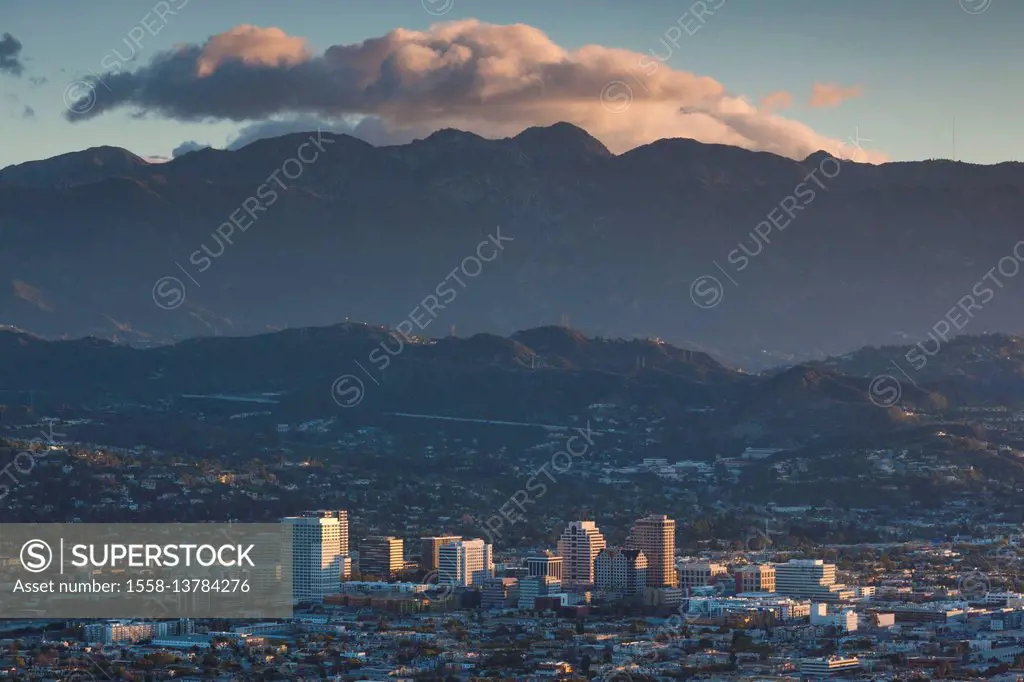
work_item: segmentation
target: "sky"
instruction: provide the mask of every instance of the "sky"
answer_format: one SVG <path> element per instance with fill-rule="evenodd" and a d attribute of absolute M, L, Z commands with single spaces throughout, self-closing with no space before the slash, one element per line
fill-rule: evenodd
<path fill-rule="evenodd" d="M 1023 3 L 1012 0 L 704 0 L 623 2 L 608 0 L 316 0 L 221 2 L 207 0 L 107 0 L 88 4 L 59 0 L 0 0 L 0 167 L 101 145 L 119 146 L 158 161 L 200 146 L 232 147 L 266 135 L 323 127 L 352 132 L 375 144 L 401 143 L 448 126 L 496 137 L 512 135 L 529 126 L 567 120 L 587 129 L 616 153 L 664 137 L 688 137 L 802 158 L 817 149 L 863 153 L 857 160 L 874 162 L 949 158 L 985 164 L 1024 159 L 1024 136 L 1018 134 L 1024 95 Z"/>

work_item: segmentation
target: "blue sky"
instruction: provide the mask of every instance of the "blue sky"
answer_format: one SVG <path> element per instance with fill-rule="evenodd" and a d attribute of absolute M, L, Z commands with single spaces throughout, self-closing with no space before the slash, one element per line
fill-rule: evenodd
<path fill-rule="evenodd" d="M 97 3 L 76 3 L 63 0 L 3 0 L 0 34 L 9 33 L 23 45 L 17 57 L 24 68 L 20 76 L 0 72 L 0 113 L 4 129 L 0 166 L 100 145 L 122 146 L 140 155 L 167 156 L 181 143 L 191 139 L 221 147 L 247 124 L 243 121 L 185 121 L 169 118 L 151 108 L 140 118 L 132 106 L 113 109 L 75 124 L 66 120 L 64 98 L 69 83 L 93 73 L 103 75 L 102 61 L 114 48 L 127 55 L 125 37 L 147 17 L 156 35 L 145 32 L 126 71 L 145 66 L 154 55 L 183 43 L 201 46 L 211 37 L 243 24 L 281 28 L 287 35 L 304 38 L 313 53 L 383 35 L 399 27 L 425 32 L 435 22 L 474 18 L 493 24 L 525 23 L 544 32 L 556 45 L 571 51 L 591 43 L 643 53 L 667 53 L 661 37 L 679 21 L 698 30 L 679 39 L 666 62 L 668 68 L 714 78 L 729 93 L 756 103 L 770 93 L 784 91 L 792 96 L 792 106 L 778 114 L 806 125 L 822 136 L 843 140 L 858 133 L 892 160 L 954 157 L 953 123 L 956 119 L 955 154 L 961 160 L 984 163 L 1024 159 L 1024 138 L 1019 133 L 1020 112 L 1024 106 L 1024 44 L 1018 31 L 1024 24 L 1024 3 L 1008 0 L 858 0 L 707 0 L 707 5 L 720 7 L 700 25 L 688 13 L 694 2 L 588 0 L 584 1 L 404 0 L 248 0 L 243 3 L 206 0 L 168 0 L 172 6 L 186 5 L 164 22 L 154 21 L 154 0 L 108 0 Z M 833 107 L 812 107 L 808 102 L 815 83 L 827 83 L 860 91 Z M 433 16 L 425 7 L 438 11 L 450 7 L 442 16 Z"/>

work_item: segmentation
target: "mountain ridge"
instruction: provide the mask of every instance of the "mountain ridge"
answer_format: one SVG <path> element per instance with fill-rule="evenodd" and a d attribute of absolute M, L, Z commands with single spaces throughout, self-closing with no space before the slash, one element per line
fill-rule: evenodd
<path fill-rule="evenodd" d="M 808 161 L 683 139 L 663 140 L 613 156 L 582 128 L 558 123 L 497 141 L 457 131 L 442 131 L 407 145 L 376 147 L 350 136 L 324 133 L 324 150 L 252 225 L 219 247 L 215 232 L 315 132 L 258 140 L 236 151 L 198 150 L 161 164 L 136 163 L 118 152 L 103 152 L 127 163 L 90 166 L 88 153 L 68 172 L 66 160 L 34 167 L 24 185 L 16 184 L 20 165 L 0 172 L 0 268 L 0 321 L 49 337 L 95 335 L 110 338 L 166 341 L 204 335 L 257 333 L 272 327 L 321 326 L 342 318 L 399 320 L 498 226 L 516 240 L 439 317 L 437 325 L 500 335 L 570 319 L 589 334 L 610 337 L 658 336 L 695 346 L 750 369 L 841 354 L 856 348 L 925 338 L 932 325 L 1013 247 L 1024 204 L 1024 164 L 973 165 L 947 162 L 840 163 L 838 175 L 808 180 Z M 1000 292 L 965 333 L 993 330 L 1022 333 L 1019 297 Z M 156 282 L 175 277 L 187 292 L 180 308 L 165 311 L 154 302 Z M 723 297 L 704 308 L 694 287 L 703 276 L 717 277 Z M 201 272 L 190 256 L 222 249 Z M 788 220 L 779 206 L 801 203 Z"/>

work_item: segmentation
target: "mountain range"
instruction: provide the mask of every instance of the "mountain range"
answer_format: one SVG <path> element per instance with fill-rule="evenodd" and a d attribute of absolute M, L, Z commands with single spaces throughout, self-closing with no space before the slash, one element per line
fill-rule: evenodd
<path fill-rule="evenodd" d="M 802 161 L 685 139 L 665 139 L 615 156 L 583 129 L 562 123 L 497 141 L 449 129 L 404 146 L 374 147 L 353 137 L 314 132 L 261 140 L 235 151 L 202 149 L 156 165 L 120 148 L 98 147 L 0 170 L 0 323 L 48 338 L 88 337 L 155 344 L 200 336 L 249 335 L 290 328 L 333 325 L 340 320 L 369 321 L 437 337 L 483 332 L 504 336 L 521 329 L 566 323 L 598 337 L 660 339 L 708 353 L 732 366 L 754 369 L 839 355 L 864 346 L 915 343 L 942 329 L 946 335 L 1021 330 L 1020 224 L 1024 211 L 1024 163 L 978 166 L 941 160 L 867 165 L 817 153 Z M 480 246 L 500 232 L 502 249 Z"/>
<path fill-rule="evenodd" d="M 992 395 L 1009 407 L 1024 404 L 1019 376 L 1024 363 L 1024 341 L 1007 337 L 962 337 L 959 347 L 971 342 L 980 361 L 969 375 L 936 360 L 928 374 L 902 384 L 898 401 L 880 402 L 872 386 L 872 375 L 889 370 L 890 353 L 866 349 L 858 355 L 753 375 L 724 366 L 706 353 L 678 348 L 662 341 L 591 338 L 569 328 L 553 326 L 524 330 L 505 338 L 488 334 L 430 339 L 361 324 L 347 323 L 328 327 L 293 329 L 246 337 L 196 338 L 161 347 L 139 348 L 94 338 L 52 341 L 22 332 L 0 330 L 0 402 L 15 410 L 32 404 L 37 409 L 79 416 L 125 404 L 207 415 L 219 405 L 237 413 L 251 397 L 255 409 L 272 409 L 276 416 L 303 419 L 326 415 L 362 423 L 396 412 L 546 424 L 564 423 L 601 405 L 662 419 L 690 440 L 722 436 L 805 440 L 829 436 L 861 437 L 870 423 L 880 435 L 906 426 L 916 411 L 954 420 L 957 406 L 992 404 Z M 232 396 L 232 401 L 209 400 L 209 396 Z M 950 353 L 950 363 L 963 354 Z"/>

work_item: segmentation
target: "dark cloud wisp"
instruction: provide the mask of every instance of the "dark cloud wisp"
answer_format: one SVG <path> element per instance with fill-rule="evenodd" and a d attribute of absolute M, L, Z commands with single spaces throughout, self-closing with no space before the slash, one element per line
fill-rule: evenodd
<path fill-rule="evenodd" d="M 4 32 L 0 38 L 0 73 L 4 73 L 15 76 L 21 76 L 24 71 L 24 66 L 19 57 L 23 46 L 21 42 L 9 33 Z"/>

